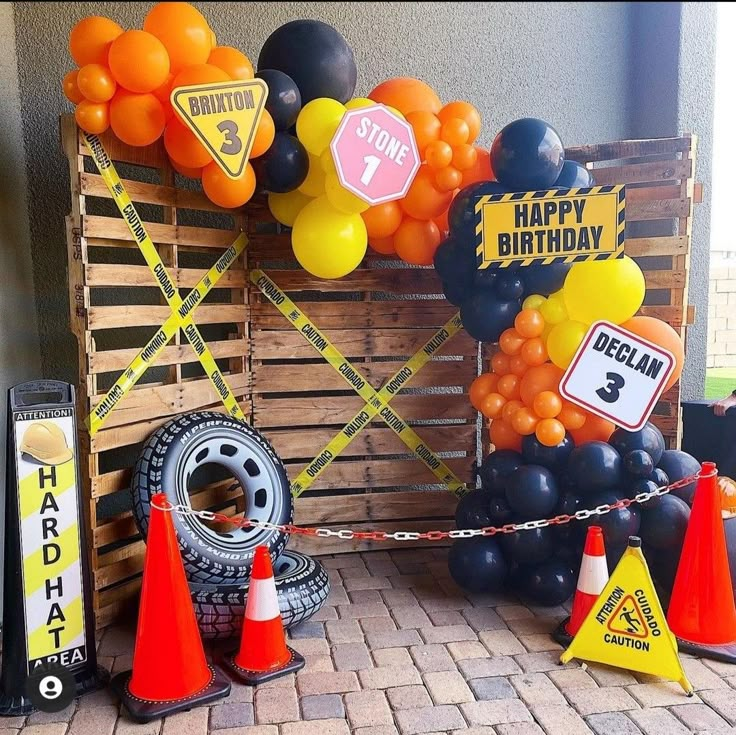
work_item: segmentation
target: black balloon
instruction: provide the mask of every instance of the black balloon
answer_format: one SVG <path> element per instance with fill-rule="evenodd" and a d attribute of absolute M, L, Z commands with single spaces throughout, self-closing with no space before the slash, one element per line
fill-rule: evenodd
<path fill-rule="evenodd" d="M 521 118 L 507 125 L 498 134 L 494 140 L 490 152 L 492 168 L 499 182 L 513 191 L 524 191 L 550 188 L 560 175 L 564 161 L 564 147 L 559 136 L 552 126 L 542 120 L 534 118 Z"/>
<path fill-rule="evenodd" d="M 498 274 L 494 281 L 495 292 L 498 298 L 504 301 L 509 301 L 521 298 L 524 294 L 524 283 L 521 277 L 515 272 L 507 270 Z"/>
<path fill-rule="evenodd" d="M 546 517 L 556 506 L 559 499 L 559 494 L 554 476 L 547 468 L 537 465 L 525 465 L 514 471 L 508 478 L 506 484 L 506 497 L 510 506 L 514 513 L 525 519 L 538 519 Z"/>
<path fill-rule="evenodd" d="M 523 571 L 521 589 L 523 595 L 536 605 L 545 606 L 555 606 L 560 605 L 572 597 L 576 587 L 577 575 L 569 561 L 559 558 L 552 558 Z"/>
<path fill-rule="evenodd" d="M 469 298 L 472 293 L 465 284 L 452 282 L 442 281 L 443 293 L 446 299 L 452 304 L 459 307 Z"/>
<path fill-rule="evenodd" d="M 504 494 L 506 487 L 505 481 L 512 473 L 524 464 L 522 456 L 513 450 L 497 450 L 486 456 L 481 465 L 479 472 L 483 489 L 496 495 Z"/>
<path fill-rule="evenodd" d="M 644 478 L 639 478 L 629 485 L 626 496 L 633 499 L 638 495 L 642 493 L 649 493 L 655 491 L 659 486 L 651 480 Z M 637 506 L 642 511 L 648 512 L 654 509 L 660 505 L 663 496 L 653 496 L 651 499 Z"/>
<path fill-rule="evenodd" d="M 262 156 L 252 160 L 253 166 L 259 186 L 269 192 L 284 193 L 292 191 L 300 186 L 306 178 L 309 165 L 309 158 L 306 150 L 297 138 L 286 133 L 281 132 L 277 133 L 271 146 Z"/>
<path fill-rule="evenodd" d="M 470 286 L 474 278 L 477 268 L 475 248 L 466 246 L 451 235 L 441 243 L 435 252 L 433 261 L 435 269 L 443 282 L 460 285 L 466 288 Z"/>
<path fill-rule="evenodd" d="M 641 524 L 639 532 L 643 542 L 654 548 L 662 550 L 681 548 L 690 516 L 690 509 L 684 501 L 672 495 L 661 496 L 659 503 L 656 508 L 642 515 Z"/>
<path fill-rule="evenodd" d="M 665 449 L 665 442 L 660 430 L 653 423 L 647 423 L 642 429 L 636 432 L 630 432 L 620 428 L 616 429 L 610 437 L 609 442 L 622 456 L 634 450 L 645 450 L 651 457 L 656 467 Z"/>
<path fill-rule="evenodd" d="M 531 464 L 540 465 L 549 469 L 556 473 L 560 472 L 566 465 L 569 458 L 575 446 L 571 436 L 566 433 L 564 440 L 554 447 L 547 447 L 539 441 L 534 434 L 529 435 L 524 437 L 522 441 L 522 456 L 525 462 Z"/>
<path fill-rule="evenodd" d="M 641 477 L 645 478 L 649 476 L 654 469 L 654 464 L 652 456 L 642 448 L 641 450 L 633 450 L 623 455 L 623 459 L 625 470 L 631 475 L 635 477 Z"/>
<path fill-rule="evenodd" d="M 594 181 L 592 173 L 586 168 L 577 162 L 570 160 L 565 160 L 560 173 L 557 179 L 554 183 L 554 187 L 569 188 L 590 187 L 594 185 Z"/>
<path fill-rule="evenodd" d="M 534 264 L 523 267 L 520 271 L 524 285 L 524 292 L 526 295 L 537 294 L 547 296 L 561 289 L 572 264 L 558 263 L 546 265 L 542 264 Z"/>
<path fill-rule="evenodd" d="M 301 109 L 301 95 L 299 89 L 293 79 L 282 71 L 275 69 L 262 69 L 254 75 L 266 82 L 269 91 L 265 107 L 272 117 L 277 131 L 285 131 L 294 125 Z"/>
<path fill-rule="evenodd" d="M 554 539 L 559 551 L 561 546 L 572 549 L 575 545 L 574 541 L 577 534 L 576 521 L 554 526 Z M 579 496 L 569 493 L 561 493 L 559 500 L 552 514 L 553 516 L 564 515 L 573 515 L 578 510 L 580 503 Z"/>
<path fill-rule="evenodd" d="M 455 516 L 456 524 L 459 529 L 480 529 L 491 525 L 491 520 L 489 516 L 489 507 L 490 495 L 480 490 L 473 490 L 465 495 L 459 502 L 456 508 Z"/>
<path fill-rule="evenodd" d="M 656 483 L 657 487 L 665 487 L 669 485 L 669 478 L 665 471 L 660 468 L 655 467 L 650 475 L 647 479 L 651 480 L 652 482 Z"/>
<path fill-rule="evenodd" d="M 602 528 L 607 552 L 612 549 L 617 549 L 626 545 L 629 537 L 638 533 L 640 525 L 641 515 L 636 506 L 632 505 L 627 508 L 616 509 L 602 515 L 595 515 L 586 521 L 586 525 L 597 525 Z M 593 509 L 603 505 L 613 504 L 618 501 L 619 495 L 609 491 L 604 491 L 584 497 L 580 504 L 582 508 Z"/>
<path fill-rule="evenodd" d="M 512 511 L 505 497 L 506 496 L 492 496 L 489 501 L 489 516 L 492 526 L 501 526 L 510 522 L 513 516 Z"/>
<path fill-rule="evenodd" d="M 454 581 L 463 588 L 472 592 L 496 592 L 501 590 L 507 577 L 508 567 L 497 541 L 489 537 L 477 537 L 456 540 L 450 550 L 448 559 L 449 571 Z"/>
<path fill-rule="evenodd" d="M 665 472 L 669 479 L 670 483 L 673 483 L 700 472 L 700 464 L 694 457 L 680 450 L 666 450 L 662 454 L 657 466 Z M 691 507 L 697 483 L 698 482 L 694 481 L 684 487 L 671 491 L 676 496 L 685 501 Z"/>
<path fill-rule="evenodd" d="M 461 319 L 466 330 L 473 339 L 482 342 L 497 342 L 501 334 L 504 330 L 513 326 L 515 318 L 521 309 L 521 301 L 518 299 L 510 301 L 503 301 L 497 298 L 494 293 L 488 290 L 478 290 L 461 304 Z"/>
<path fill-rule="evenodd" d="M 555 542 L 551 527 L 543 527 L 506 534 L 500 538 L 501 547 L 509 560 L 522 564 L 536 564 L 550 557 Z"/>
<path fill-rule="evenodd" d="M 353 95 L 357 78 L 357 71 L 353 52 L 341 34 L 333 27 L 320 21 L 303 19 L 289 22 L 276 29 L 265 41 L 258 58 L 258 70 L 274 69 L 284 72 L 295 81 L 300 91 L 303 105 L 316 98 L 327 97 L 346 103 Z"/>
<path fill-rule="evenodd" d="M 622 461 L 618 452 L 610 445 L 604 442 L 594 441 L 575 448 L 570 455 L 567 468 L 570 477 L 581 493 L 585 495 L 596 491 L 616 488 L 621 486 L 623 477 Z"/>
<path fill-rule="evenodd" d="M 475 269 L 473 281 L 473 288 L 480 289 L 486 289 L 495 290 L 496 281 L 499 274 L 493 269 L 488 268 L 484 269 Z"/>
<path fill-rule="evenodd" d="M 451 234 L 464 241 L 472 244 L 474 250 L 476 224 L 475 201 L 476 196 L 508 193 L 507 189 L 494 181 L 485 181 L 472 184 L 460 190 L 451 203 L 448 214 L 448 221 Z"/>

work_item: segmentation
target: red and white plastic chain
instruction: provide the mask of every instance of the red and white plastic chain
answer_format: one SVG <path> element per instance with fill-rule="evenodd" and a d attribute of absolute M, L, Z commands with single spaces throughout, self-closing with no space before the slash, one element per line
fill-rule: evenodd
<path fill-rule="evenodd" d="M 441 530 L 421 532 L 405 531 L 355 531 L 348 529 L 339 529 L 302 527 L 291 524 L 275 524 L 265 521 L 237 518 L 220 513 L 204 510 L 196 510 L 187 505 L 181 504 L 175 505 L 167 502 L 165 506 L 155 506 L 163 510 L 202 520 L 227 523 L 242 528 L 257 528 L 276 531 L 294 535 L 303 535 L 324 538 L 333 537 L 345 540 L 400 541 L 428 540 L 434 541 L 511 533 L 554 525 L 563 525 L 575 520 L 585 520 L 596 515 L 603 515 L 614 510 L 626 508 L 635 503 L 643 503 L 695 482 L 700 478 L 702 474 L 698 473 L 664 487 L 660 487 L 655 490 L 638 494 L 633 498 L 625 498 L 611 504 L 602 504 L 593 509 L 583 509 L 571 514 L 562 514 L 552 518 L 505 524 L 500 527 L 485 527 L 481 529 L 457 529 L 446 531 Z"/>

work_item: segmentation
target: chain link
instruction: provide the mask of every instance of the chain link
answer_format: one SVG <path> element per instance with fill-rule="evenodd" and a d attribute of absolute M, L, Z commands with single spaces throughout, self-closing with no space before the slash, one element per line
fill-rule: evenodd
<path fill-rule="evenodd" d="M 634 503 L 640 504 L 688 485 L 707 475 L 698 473 L 666 486 L 659 487 L 652 491 L 640 493 L 633 498 L 624 498 L 612 504 L 602 504 L 593 509 L 582 509 L 571 515 L 561 514 L 549 519 L 532 520 L 516 524 L 511 523 L 498 527 L 487 527 L 480 529 L 455 529 L 447 531 L 438 530 L 425 532 L 405 531 L 354 531 L 350 529 L 339 529 L 302 527 L 291 524 L 281 525 L 254 519 L 232 517 L 225 514 L 206 510 L 196 510 L 185 504 L 172 504 L 166 501 L 161 505 L 156 505 L 160 510 L 203 520 L 230 524 L 243 528 L 253 528 L 323 538 L 337 538 L 344 540 L 398 541 L 459 539 L 512 533 L 555 525 L 563 525 L 576 520 L 587 520 L 592 517 L 604 515 L 614 510 L 627 508 Z"/>

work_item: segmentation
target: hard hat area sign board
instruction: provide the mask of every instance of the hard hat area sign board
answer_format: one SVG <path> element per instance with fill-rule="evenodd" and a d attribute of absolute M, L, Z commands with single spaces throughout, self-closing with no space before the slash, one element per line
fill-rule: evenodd
<path fill-rule="evenodd" d="M 600 321 L 592 325 L 560 382 L 560 393 L 564 398 L 629 431 L 638 431 L 646 424 L 675 367 L 675 358 L 669 351 L 622 328 L 611 323 Z"/>
<path fill-rule="evenodd" d="M 343 187 L 370 204 L 374 205 L 398 199 L 405 196 L 419 168 L 420 160 L 412 127 L 383 105 L 379 104 L 349 111 L 345 114 L 331 142 L 331 149 L 340 182 Z"/>

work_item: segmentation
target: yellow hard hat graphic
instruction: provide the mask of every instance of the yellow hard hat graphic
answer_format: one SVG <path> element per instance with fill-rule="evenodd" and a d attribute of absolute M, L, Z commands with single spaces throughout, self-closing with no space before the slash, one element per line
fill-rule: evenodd
<path fill-rule="evenodd" d="M 70 460 L 73 456 L 73 452 L 67 445 L 66 438 L 61 428 L 51 421 L 39 421 L 30 425 L 24 434 L 21 443 L 21 452 L 28 454 L 40 462 L 47 465 L 60 465 Z"/>

